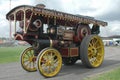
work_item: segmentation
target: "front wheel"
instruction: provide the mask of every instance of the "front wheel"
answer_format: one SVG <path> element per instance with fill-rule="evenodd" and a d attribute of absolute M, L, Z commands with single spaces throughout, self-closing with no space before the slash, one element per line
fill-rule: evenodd
<path fill-rule="evenodd" d="M 34 51 L 32 47 L 28 47 L 30 48 L 25 49 L 21 55 L 21 66 L 22 66 L 24 70 L 31 72 L 33 72 L 37 70 L 36 65 L 36 57 L 34 55 Z"/>
<path fill-rule="evenodd" d="M 80 48 L 80 54 L 82 62 L 86 67 L 93 68 L 98 67 L 102 64 L 104 57 L 104 46 L 102 41 L 99 36 L 95 35 L 89 35 L 85 37 L 82 41 Z"/>
<path fill-rule="evenodd" d="M 60 51 L 55 50 L 57 49 L 50 48 L 46 48 L 40 52 L 37 59 L 37 63 L 38 71 L 45 77 L 51 77 L 56 76 L 59 72 L 61 68 L 62 64 L 62 58 L 59 52 Z"/>

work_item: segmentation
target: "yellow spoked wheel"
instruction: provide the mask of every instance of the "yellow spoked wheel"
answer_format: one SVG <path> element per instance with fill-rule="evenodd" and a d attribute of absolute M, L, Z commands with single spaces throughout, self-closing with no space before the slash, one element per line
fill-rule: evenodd
<path fill-rule="evenodd" d="M 95 35 L 89 35 L 85 37 L 82 41 L 80 49 L 80 54 L 82 62 L 85 66 L 91 68 L 98 67 L 102 64 L 104 57 L 104 46 L 102 41 L 99 36 Z"/>
<path fill-rule="evenodd" d="M 32 47 L 28 47 L 30 48 L 25 49 L 21 55 L 21 66 L 22 66 L 24 70 L 31 72 L 33 72 L 37 70 L 36 65 L 36 57 L 34 55 L 34 51 Z"/>
<path fill-rule="evenodd" d="M 61 68 L 62 64 L 62 58 L 59 52 L 60 51 L 55 50 L 57 49 L 50 48 L 46 48 L 40 52 L 37 59 L 37 63 L 38 71 L 45 77 L 52 77 L 57 75 Z"/>

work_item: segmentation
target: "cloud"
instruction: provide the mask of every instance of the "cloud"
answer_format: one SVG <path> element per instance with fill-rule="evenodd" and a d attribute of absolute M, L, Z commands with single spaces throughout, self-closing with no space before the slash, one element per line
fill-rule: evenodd
<path fill-rule="evenodd" d="M 106 37 L 107 36 L 116 35 L 120 35 L 120 21 L 113 21 L 109 22 L 108 26 L 104 27 L 101 27 L 101 31 L 100 29 L 101 32 L 100 35 Z"/>
<path fill-rule="evenodd" d="M 103 12 L 95 16 L 97 17 L 97 18 L 109 21 L 120 21 L 120 17 L 119 19 L 120 13 L 120 9 L 119 11 L 120 5 L 120 0 L 114 0 L 114 3 L 113 0 L 109 0 L 109 1 L 108 5 L 104 5 L 106 6 Z"/>
<path fill-rule="evenodd" d="M 115 10 L 112 10 L 102 15 L 97 16 L 97 18 L 109 21 L 113 21 L 116 20 L 120 21 L 120 12 L 118 8 L 118 10 L 114 9 Z M 119 4 L 120 4 L 120 3 L 119 2 Z"/>

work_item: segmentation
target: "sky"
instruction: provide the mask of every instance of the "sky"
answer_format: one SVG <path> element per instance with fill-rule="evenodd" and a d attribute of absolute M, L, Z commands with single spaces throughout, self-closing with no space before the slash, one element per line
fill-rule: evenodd
<path fill-rule="evenodd" d="M 0 37 L 9 37 L 9 23 L 7 19 L 6 21 L 6 15 L 10 10 L 11 9 L 17 6 L 22 5 L 30 5 L 34 6 L 41 3 L 46 5 L 46 8 L 53 9 L 64 12 L 74 14 L 78 14 L 88 16 L 94 17 L 96 19 L 101 20 L 107 22 L 108 22 L 108 26 L 104 27 L 101 27 L 100 29 L 101 31 L 100 36 L 105 36 L 103 37 L 107 36 L 116 35 L 120 35 L 120 9 L 119 11 L 120 5 L 120 0 L 113 0 L 115 1 L 111 0 L 11 0 L 11 7 L 10 4 L 10 0 L 0 0 L 0 7 L 1 5 L 0 10 Z"/>

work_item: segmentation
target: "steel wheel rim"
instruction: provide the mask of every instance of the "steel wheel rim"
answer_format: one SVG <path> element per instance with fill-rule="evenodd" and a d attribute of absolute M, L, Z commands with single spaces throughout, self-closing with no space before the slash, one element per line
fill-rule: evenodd
<path fill-rule="evenodd" d="M 34 51 L 32 47 L 30 47 L 25 50 L 24 51 L 21 56 L 21 63 L 23 68 L 28 71 L 33 72 L 37 70 L 36 65 L 36 57 L 34 55 Z"/>
<path fill-rule="evenodd" d="M 40 56 L 40 58 L 38 64 L 38 68 L 41 74 L 46 77 L 52 77 L 56 75 L 57 75 L 61 68 L 62 64 L 62 59 L 60 54 L 57 50 L 53 49 L 48 49 L 44 51 L 43 52 Z"/>
<path fill-rule="evenodd" d="M 104 55 L 104 46 L 102 41 L 98 36 L 94 36 L 90 41 L 88 47 L 88 58 L 90 63 L 93 67 L 97 67 L 101 65 L 103 61 Z"/>

